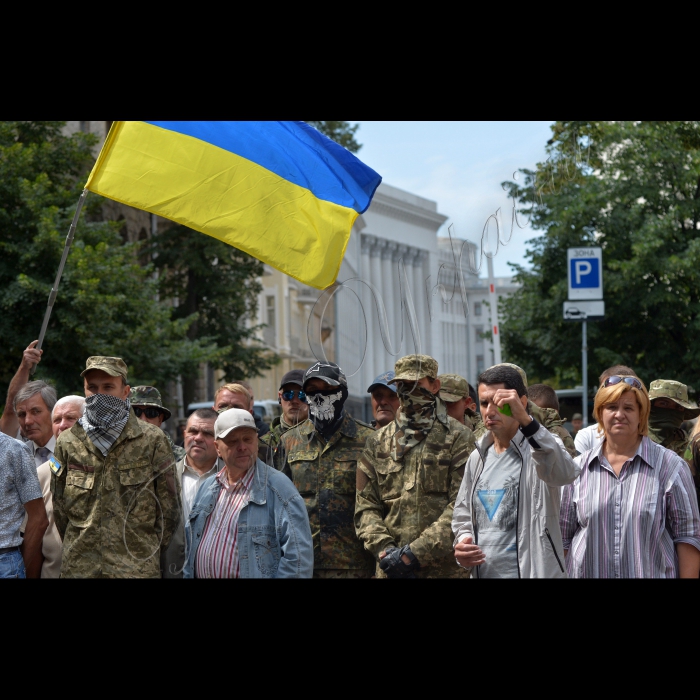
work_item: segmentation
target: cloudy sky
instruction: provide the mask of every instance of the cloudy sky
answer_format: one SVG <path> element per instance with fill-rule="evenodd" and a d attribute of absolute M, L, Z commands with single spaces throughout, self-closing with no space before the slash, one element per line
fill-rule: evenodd
<path fill-rule="evenodd" d="M 514 172 L 521 168 L 532 168 L 546 158 L 545 145 L 551 136 L 550 121 L 486 121 L 478 122 L 360 121 L 356 139 L 363 146 L 357 156 L 382 176 L 384 182 L 437 202 L 439 212 L 450 217 L 438 234 L 447 236 L 447 227 L 452 223 L 454 236 L 479 242 L 486 221 L 500 206 L 507 236 L 509 232 L 512 204 L 501 187 L 501 182 L 512 179 Z M 513 273 L 507 262 L 527 265 L 525 254 L 527 240 L 536 234 L 528 228 L 520 229 L 516 227 L 509 245 L 501 247 L 493 262 L 496 276 L 508 276 Z M 485 262 L 481 274 L 486 275 Z"/>

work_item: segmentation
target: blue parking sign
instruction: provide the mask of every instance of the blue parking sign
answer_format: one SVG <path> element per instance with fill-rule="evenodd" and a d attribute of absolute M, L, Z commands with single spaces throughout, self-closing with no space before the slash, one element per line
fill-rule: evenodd
<path fill-rule="evenodd" d="M 568 295 L 568 301 L 595 300 L 603 300 L 603 286 L 602 247 L 583 247 L 567 249 Z"/>
<path fill-rule="evenodd" d="M 571 258 L 570 263 L 571 268 L 570 273 L 571 285 L 573 289 L 594 288 L 600 287 L 600 275 L 599 260 L 596 258 Z"/>

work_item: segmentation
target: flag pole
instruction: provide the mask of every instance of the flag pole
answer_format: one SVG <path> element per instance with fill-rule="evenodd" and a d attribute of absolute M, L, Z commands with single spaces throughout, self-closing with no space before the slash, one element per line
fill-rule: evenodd
<path fill-rule="evenodd" d="M 88 190 L 84 189 L 81 194 L 78 203 L 77 208 L 67 235 L 62 256 L 53 286 L 49 296 L 47 307 L 40 332 L 38 342 L 36 349 L 41 350 L 51 314 L 58 290 L 67 258 L 74 236 L 75 231 L 83 205 L 88 194 Z M 30 374 L 35 373 L 36 365 L 30 370 Z"/>

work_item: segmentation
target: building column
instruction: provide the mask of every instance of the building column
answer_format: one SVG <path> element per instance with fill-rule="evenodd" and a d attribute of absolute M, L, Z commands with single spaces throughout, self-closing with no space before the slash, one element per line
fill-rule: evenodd
<path fill-rule="evenodd" d="M 407 297 L 410 289 L 410 296 L 416 321 L 415 329 L 412 330 L 407 309 L 404 315 L 404 322 L 407 335 L 407 342 L 411 352 L 422 352 L 423 346 L 425 341 L 422 326 L 421 312 L 419 307 L 421 290 L 416 288 L 416 280 L 415 269 L 417 256 L 419 255 L 419 250 L 409 246 L 405 257 L 406 271 L 406 281 L 408 288 L 405 292 Z"/>
<path fill-rule="evenodd" d="M 409 354 L 410 330 L 405 310 L 402 305 L 404 300 L 402 296 L 403 287 L 405 280 L 401 279 L 402 270 L 401 261 L 408 277 L 410 277 L 412 269 L 408 261 L 408 253 L 409 247 L 399 243 L 392 257 L 392 268 L 395 282 L 394 286 L 395 292 L 395 297 L 397 301 L 395 317 L 396 322 L 395 325 L 397 336 L 400 340 L 403 331 L 403 342 L 400 354 L 402 356 Z"/>
<path fill-rule="evenodd" d="M 358 292 L 364 312 L 365 324 L 365 341 L 366 345 L 364 363 L 358 374 L 365 390 L 377 374 L 373 374 L 375 364 L 374 355 L 373 329 L 376 323 L 376 314 L 373 310 L 374 304 L 371 291 L 365 284 L 360 284 Z M 365 282 L 372 282 L 371 262 L 374 237 L 366 235 L 361 235 L 361 279 Z"/>
<path fill-rule="evenodd" d="M 432 325 L 428 310 L 428 303 L 426 299 L 425 271 L 424 261 L 427 256 L 426 250 L 417 250 L 415 258 L 413 271 L 415 294 L 416 312 L 421 333 L 422 353 L 430 355 L 431 349 L 431 341 Z"/>
<path fill-rule="evenodd" d="M 370 330 L 370 340 L 373 344 L 373 353 L 374 365 L 372 368 L 373 377 L 384 371 L 382 368 L 385 362 L 385 353 L 381 337 L 379 321 L 379 314 L 376 309 L 377 303 L 382 304 L 384 295 L 382 279 L 382 262 L 381 255 L 385 242 L 383 239 L 375 239 L 372 246 L 370 267 L 371 273 L 369 281 L 373 284 L 377 295 L 377 299 L 372 293 L 372 306 L 374 310 L 373 324 Z"/>
<path fill-rule="evenodd" d="M 387 316 L 387 329 L 389 346 L 386 350 L 391 352 L 394 361 L 400 357 L 399 344 L 399 338 L 396 333 L 395 327 L 396 301 L 394 291 L 392 262 L 394 253 L 399 245 L 391 241 L 387 241 L 382 251 L 382 287 Z"/>

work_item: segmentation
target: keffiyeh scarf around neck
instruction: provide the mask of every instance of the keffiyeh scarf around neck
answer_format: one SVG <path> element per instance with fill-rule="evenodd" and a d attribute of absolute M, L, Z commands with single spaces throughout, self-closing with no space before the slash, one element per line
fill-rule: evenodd
<path fill-rule="evenodd" d="M 85 402 L 85 411 L 79 422 L 92 442 L 102 454 L 106 456 L 126 425 L 129 416 L 130 404 L 129 399 L 123 400 L 110 395 L 95 394 L 88 397 Z"/>
<path fill-rule="evenodd" d="M 394 447 L 392 451 L 392 459 L 401 459 L 405 453 L 425 439 L 431 429 L 435 419 L 436 403 L 436 396 L 425 388 L 416 386 L 411 392 L 399 389 L 398 393 L 401 403 L 401 410 L 396 418 L 397 428 Z"/>

